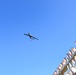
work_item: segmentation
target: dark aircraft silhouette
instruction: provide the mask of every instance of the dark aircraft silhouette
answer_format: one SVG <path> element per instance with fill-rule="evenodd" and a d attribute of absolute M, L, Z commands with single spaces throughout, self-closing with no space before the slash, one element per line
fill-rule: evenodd
<path fill-rule="evenodd" d="M 24 32 L 24 35 L 29 36 L 29 38 L 34 40 L 34 39 L 38 40 L 39 39 L 35 37 L 30 34 L 31 33 L 25 34 Z"/>

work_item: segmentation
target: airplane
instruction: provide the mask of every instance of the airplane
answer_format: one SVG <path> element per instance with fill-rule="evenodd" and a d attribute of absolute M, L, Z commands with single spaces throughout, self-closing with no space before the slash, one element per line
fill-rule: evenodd
<path fill-rule="evenodd" d="M 33 36 L 29 33 L 25 34 L 24 32 L 24 35 L 29 36 L 29 38 L 34 40 L 34 39 L 38 40 L 39 39 Z"/>

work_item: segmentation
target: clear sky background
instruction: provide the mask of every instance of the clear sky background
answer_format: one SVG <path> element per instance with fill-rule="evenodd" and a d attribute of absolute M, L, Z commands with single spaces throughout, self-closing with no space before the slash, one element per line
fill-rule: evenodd
<path fill-rule="evenodd" d="M 68 50 L 72 48 L 70 47 L 74 47 L 74 42 L 76 39 L 76 0 L 0 0 L 0 75 L 52 75 L 53 73 L 61 62 L 64 57 L 66 57 L 66 53 L 68 53 Z M 30 33 L 38 38 L 40 39 L 31 41 L 28 36 L 24 36 L 24 33 L 28 33 L 29 31 Z"/>

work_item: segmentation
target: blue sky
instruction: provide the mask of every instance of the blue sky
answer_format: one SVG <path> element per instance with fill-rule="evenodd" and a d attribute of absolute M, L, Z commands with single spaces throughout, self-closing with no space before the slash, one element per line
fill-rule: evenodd
<path fill-rule="evenodd" d="M 52 75 L 55 70 L 62 60 L 66 55 L 66 54 L 71 47 L 74 47 L 74 42 L 76 39 L 76 0 L 3 0 L 1 1 L 0 2 L 0 75 Z M 27 33 L 29 32 L 31 32 L 30 33 L 40 39 L 38 40 L 31 41 L 28 37 L 27 37 L 22 34 Z"/>

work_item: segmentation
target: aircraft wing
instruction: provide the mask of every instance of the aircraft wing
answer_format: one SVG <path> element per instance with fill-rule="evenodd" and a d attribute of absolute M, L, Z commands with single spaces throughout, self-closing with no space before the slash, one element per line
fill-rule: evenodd
<path fill-rule="evenodd" d="M 24 35 L 28 36 L 29 35 L 24 33 Z"/>
<path fill-rule="evenodd" d="M 33 36 L 34 39 L 39 40 L 38 38 L 34 37 Z"/>

